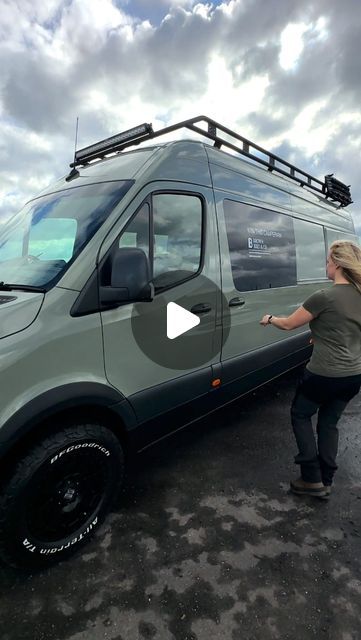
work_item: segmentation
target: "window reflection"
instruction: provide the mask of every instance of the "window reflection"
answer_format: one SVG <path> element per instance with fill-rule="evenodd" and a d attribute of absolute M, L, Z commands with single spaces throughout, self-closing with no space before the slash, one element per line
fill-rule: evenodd
<path fill-rule="evenodd" d="M 156 194 L 153 198 L 154 250 L 154 272 L 155 284 L 165 282 L 165 277 L 161 278 L 162 274 L 173 272 L 166 280 L 167 284 L 172 284 L 198 271 L 200 265 L 201 253 L 202 218 L 202 204 L 200 199 L 196 196 L 180 194 Z"/>
<path fill-rule="evenodd" d="M 242 291 L 264 289 L 279 287 L 296 285 L 296 261 L 295 242 L 292 218 L 286 215 L 229 200 L 224 200 L 224 209 L 227 234 L 233 278 L 236 289 Z"/>
<path fill-rule="evenodd" d="M 294 226 L 296 245 L 297 277 L 299 281 L 306 280 L 314 280 L 326 278 L 325 260 L 326 261 L 323 227 L 314 223 L 297 219 L 294 219 Z"/>
<path fill-rule="evenodd" d="M 199 197 L 187 194 L 164 193 L 153 195 L 152 200 L 153 228 L 153 262 L 152 269 L 154 286 L 158 289 L 174 285 L 197 273 L 201 262 L 202 228 L 202 202 Z M 120 237 L 119 242 L 119 247 L 135 247 L 142 248 L 150 260 L 152 256 L 149 245 L 150 229 L 150 206 L 145 202 Z"/>
<path fill-rule="evenodd" d="M 98 230 L 111 212 L 132 185 L 132 181 L 118 181 L 87 185 L 75 186 L 36 198 L 25 206 L 23 210 L 4 224 L 1 230 L 0 245 L 0 279 L 13 284 L 50 287 L 54 285 L 88 242 Z"/>
<path fill-rule="evenodd" d="M 149 248 L 149 236 L 150 232 L 149 223 L 150 225 L 149 216 L 149 205 L 145 202 L 140 209 L 121 236 L 119 240 L 119 247 L 136 247 L 142 249 L 146 254 L 149 260 L 150 255 Z"/>
<path fill-rule="evenodd" d="M 355 236 L 344 232 L 340 232 L 335 230 L 327 229 L 327 248 L 329 248 L 332 243 L 333 242 L 337 240 L 346 240 L 350 241 L 355 242 L 359 244 L 358 238 Z"/>

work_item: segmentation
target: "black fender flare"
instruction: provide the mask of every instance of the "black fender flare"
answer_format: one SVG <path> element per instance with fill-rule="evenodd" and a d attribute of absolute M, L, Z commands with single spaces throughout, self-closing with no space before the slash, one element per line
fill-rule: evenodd
<path fill-rule="evenodd" d="M 87 382 L 77 382 L 63 385 L 49 390 L 32 399 L 12 415 L 0 428 L 0 459 L 21 439 L 32 430 L 34 426 L 56 414 L 68 409 L 89 405 L 110 408 L 122 421 L 126 431 L 130 431 L 137 426 L 136 416 L 131 405 L 124 395 L 114 388 L 101 383 Z"/>

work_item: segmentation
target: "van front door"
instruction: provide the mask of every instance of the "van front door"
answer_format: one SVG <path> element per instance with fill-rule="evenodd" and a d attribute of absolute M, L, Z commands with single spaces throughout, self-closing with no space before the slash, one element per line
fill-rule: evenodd
<path fill-rule="evenodd" d="M 220 361 L 221 320 L 220 315 L 220 263 L 213 197 L 210 189 L 190 188 L 182 190 L 175 184 L 173 190 L 168 182 L 166 191 L 160 183 L 157 189 L 146 195 L 140 193 L 132 210 L 113 241 L 119 246 L 131 246 L 142 248 L 149 258 L 155 291 L 154 299 L 150 302 L 129 303 L 101 312 L 104 340 L 106 377 L 132 404 L 139 423 L 144 423 L 163 414 L 174 413 L 166 428 L 170 431 L 177 426 L 174 415 L 179 415 L 178 407 L 185 407 L 195 399 L 207 395 L 212 385 L 212 364 Z M 178 337 L 171 339 L 167 336 L 168 306 L 171 302 L 201 318 L 199 324 Z M 107 277 L 105 261 L 99 280 Z"/>

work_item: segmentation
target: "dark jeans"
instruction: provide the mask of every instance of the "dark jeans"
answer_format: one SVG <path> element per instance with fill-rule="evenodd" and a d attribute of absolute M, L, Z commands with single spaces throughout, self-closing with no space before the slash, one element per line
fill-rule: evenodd
<path fill-rule="evenodd" d="M 291 420 L 299 452 L 295 457 L 295 463 L 301 465 L 301 476 L 305 482 L 322 482 L 326 485 L 331 485 L 334 474 L 337 469 L 336 460 L 338 448 L 338 431 L 337 424 L 348 402 L 359 392 L 361 385 L 361 375 L 334 378 L 316 375 L 305 369 L 302 377 L 297 386 L 296 393 L 291 406 Z M 317 431 L 317 444 L 312 425 L 312 417 L 318 410 Z"/>

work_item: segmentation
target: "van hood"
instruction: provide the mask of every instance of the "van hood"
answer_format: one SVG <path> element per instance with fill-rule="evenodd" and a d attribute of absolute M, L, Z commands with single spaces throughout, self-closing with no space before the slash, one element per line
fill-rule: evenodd
<path fill-rule="evenodd" d="M 0 291 L 0 339 L 25 329 L 34 321 L 41 307 L 45 295 L 44 293 L 13 290 L 15 291 L 7 292 Z"/>

